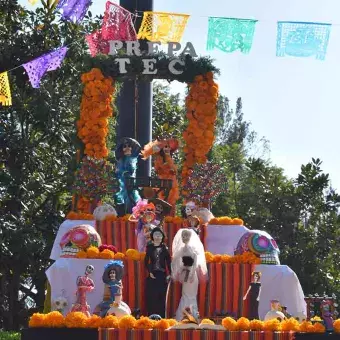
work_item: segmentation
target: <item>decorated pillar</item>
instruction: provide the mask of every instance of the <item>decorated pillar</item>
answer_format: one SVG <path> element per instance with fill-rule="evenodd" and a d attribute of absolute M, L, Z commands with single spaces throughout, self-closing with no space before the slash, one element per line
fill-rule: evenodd
<path fill-rule="evenodd" d="M 142 146 L 151 141 L 152 137 L 152 83 L 147 81 L 127 81 L 129 80 L 123 82 L 123 86 L 120 92 L 118 104 L 119 110 L 119 114 L 117 134 L 117 141 L 124 137 L 130 137 L 136 139 Z M 129 0 L 120 0 L 120 5 L 134 14 L 138 14 L 135 23 L 136 33 L 139 30 L 143 15 L 143 11 L 153 11 L 153 0 L 145 0 L 141 1 Z M 151 159 L 150 159 L 146 161 L 140 160 L 138 165 L 137 176 L 142 177 L 151 176 Z M 147 46 L 146 41 L 140 41 L 142 50 L 146 50 Z"/>

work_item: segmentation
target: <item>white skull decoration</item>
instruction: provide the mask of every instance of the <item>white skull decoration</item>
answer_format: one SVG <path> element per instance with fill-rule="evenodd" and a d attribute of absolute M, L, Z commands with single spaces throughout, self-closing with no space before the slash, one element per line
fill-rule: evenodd
<path fill-rule="evenodd" d="M 96 208 L 93 213 L 94 216 L 96 220 L 101 221 L 105 220 L 107 216 L 117 216 L 117 212 L 116 212 L 115 208 L 108 204 L 104 203 Z"/>
<path fill-rule="evenodd" d="M 251 252 L 260 257 L 262 264 L 273 264 L 278 265 L 280 264 L 279 257 L 280 251 L 275 240 L 270 236 L 267 232 L 259 230 L 252 230 L 247 232 L 242 236 L 238 242 L 237 247 L 234 254 L 239 255 L 245 252 Z"/>
<path fill-rule="evenodd" d="M 91 246 L 99 247 L 101 244 L 101 239 L 99 235 L 93 227 L 89 225 L 79 225 L 72 228 L 67 232 L 63 236 L 60 242 L 60 246 L 62 250 L 60 257 L 65 258 L 71 258 L 76 257 L 77 253 L 82 250 L 85 250 Z"/>

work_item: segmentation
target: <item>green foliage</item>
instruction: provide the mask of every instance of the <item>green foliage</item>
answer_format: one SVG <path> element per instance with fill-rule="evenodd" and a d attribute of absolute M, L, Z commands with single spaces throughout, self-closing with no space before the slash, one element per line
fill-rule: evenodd
<path fill-rule="evenodd" d="M 223 168 L 228 182 L 228 192 L 218 198 L 213 207 L 213 212 L 216 216 L 229 215 L 242 218 L 251 229 L 262 229 L 270 233 L 278 242 L 281 252 L 281 262 L 288 265 L 295 271 L 299 278 L 305 293 L 316 293 L 323 294 L 340 293 L 340 271 L 337 264 L 340 248 L 340 219 L 339 215 L 340 199 L 339 195 L 329 186 L 329 175 L 322 172 L 320 159 L 314 159 L 306 165 L 302 165 L 300 173 L 295 180 L 288 179 L 284 174 L 284 170 L 272 165 L 267 159 L 249 157 L 251 150 L 250 136 L 256 134 L 249 129 L 250 125 L 244 121 L 238 100 L 238 108 L 235 113 L 228 109 L 229 101 L 223 97 L 220 102 L 220 119 L 218 129 L 218 143 L 214 147 L 211 154 L 213 160 L 219 162 Z"/>
<path fill-rule="evenodd" d="M 73 180 L 73 171 L 75 164 L 75 149 L 77 145 L 74 122 L 79 114 L 79 107 L 81 91 L 80 80 L 80 71 L 83 67 L 83 59 L 86 52 L 84 33 L 96 27 L 96 20 L 91 24 L 86 18 L 82 26 L 59 20 L 59 16 L 54 13 L 52 2 L 48 1 L 34 12 L 22 8 L 17 1 L 10 0 L 0 2 L 0 44 L 5 47 L 0 56 L 1 72 L 11 69 L 65 44 L 72 43 L 62 68 L 46 74 L 43 78 L 40 89 L 32 88 L 22 67 L 9 73 L 12 93 L 13 106 L 0 109 L 0 190 L 1 194 L 0 211 L 0 259 L 0 285 L 2 289 L 0 296 L 0 328 L 16 330 L 26 324 L 28 317 L 32 312 L 43 309 L 45 292 L 45 270 L 49 263 L 48 259 L 57 229 L 64 217 L 63 213 L 70 202 L 70 185 Z"/>
<path fill-rule="evenodd" d="M 0 330 L 0 340 L 20 340 L 21 336 L 21 334 L 16 332 L 1 332 Z"/>

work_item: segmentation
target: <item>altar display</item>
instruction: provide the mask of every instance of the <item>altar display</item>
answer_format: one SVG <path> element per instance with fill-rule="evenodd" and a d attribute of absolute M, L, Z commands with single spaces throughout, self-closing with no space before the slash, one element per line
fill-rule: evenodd
<path fill-rule="evenodd" d="M 219 194 L 227 192 L 226 175 L 219 164 L 209 162 L 208 157 L 215 140 L 215 127 L 219 94 L 218 84 L 214 80 L 218 72 L 209 58 L 198 58 L 184 53 L 179 56 L 156 54 L 152 56 L 145 51 L 140 55 L 131 55 L 132 42 L 139 48 L 138 41 L 105 41 L 105 35 L 116 30 L 104 25 L 107 30 L 95 32 L 103 41 L 96 43 L 96 52 L 109 52 L 107 56 L 90 59 L 91 68 L 82 74 L 83 92 L 80 116 L 77 126 L 78 136 L 84 145 L 77 152 L 77 161 L 104 165 L 105 175 L 94 170 L 94 177 L 76 176 L 81 182 L 74 194 L 72 211 L 69 215 L 79 219 L 73 221 L 67 220 L 60 226 L 51 255 L 55 261 L 46 272 L 51 288 L 51 303 L 64 314 L 32 315 L 30 327 L 110 328 L 99 333 L 102 340 L 120 337 L 129 340 L 140 337 L 172 340 L 183 337 L 195 340 L 199 337 L 220 340 L 234 337 L 238 339 L 291 339 L 295 331 L 323 332 L 325 328 L 322 324 L 298 324 L 296 320 L 276 320 L 277 315 L 287 318 L 276 307 L 279 300 L 293 316 L 307 313 L 303 292 L 296 274 L 288 267 L 280 264 L 280 250 L 273 237 L 264 231 L 247 228 L 239 217 L 215 217 L 211 212 L 211 206 Z M 137 92 L 142 80 L 148 82 L 160 78 L 188 83 L 188 92 L 185 102 L 186 113 L 181 150 L 184 164 L 176 164 L 173 156 L 179 147 L 177 139 L 163 136 L 154 141 L 144 141 L 141 147 L 136 128 L 133 135 L 123 134 L 115 149 L 116 169 L 110 172 L 117 177 L 115 181 L 107 175 L 109 150 L 105 140 L 108 135 L 109 119 L 113 114 L 112 101 L 115 95 L 116 81 L 129 80 L 136 82 L 135 106 L 142 97 Z M 147 159 L 153 155 L 156 177 L 137 177 L 138 158 Z M 162 12 L 153 16 L 161 19 L 154 33 L 164 38 L 173 16 Z M 239 50 L 249 53 L 251 42 L 245 47 L 232 35 L 218 43 L 236 44 L 230 51 Z M 331 323 L 325 303 L 322 314 L 330 328 Z M 192 333 L 184 333 L 180 326 L 198 328 Z M 275 320 L 267 314 L 271 302 L 273 309 Z M 174 214 L 183 205 L 183 218 Z M 144 23 L 154 15 L 144 13 Z M 116 51 L 127 46 L 126 55 Z M 104 203 L 105 199 L 115 201 L 115 205 Z M 168 181 L 168 187 L 154 183 Z M 150 40 L 145 27 L 141 32 Z M 105 177 L 104 185 L 95 180 Z M 87 216 L 89 220 L 80 220 L 79 216 Z M 195 53 L 188 42 L 188 50 Z M 153 74 L 148 66 L 155 66 Z M 106 22 L 111 16 L 106 12 Z M 117 8 L 108 4 L 107 8 Z M 250 23 L 255 28 L 255 20 Z M 176 173 L 179 166 L 181 174 Z"/>

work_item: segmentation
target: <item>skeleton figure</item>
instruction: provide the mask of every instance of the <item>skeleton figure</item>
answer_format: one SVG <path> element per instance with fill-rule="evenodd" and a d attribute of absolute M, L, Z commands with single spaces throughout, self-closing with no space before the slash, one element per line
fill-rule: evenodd
<path fill-rule="evenodd" d="M 72 308 L 71 312 L 81 312 L 87 316 L 89 317 L 90 315 L 90 307 L 87 303 L 86 296 L 87 293 L 92 291 L 93 290 L 95 286 L 93 281 L 89 276 L 93 273 L 94 269 L 95 268 L 91 265 L 87 265 L 85 271 L 85 275 L 83 276 L 79 276 L 77 279 L 77 284 L 76 301 Z"/>
<path fill-rule="evenodd" d="M 245 252 L 251 252 L 260 257 L 263 264 L 270 264 L 279 265 L 280 263 L 279 257 L 280 251 L 275 240 L 266 232 L 259 230 L 250 230 L 245 233 L 240 239 L 234 254 L 239 255 Z"/>
<path fill-rule="evenodd" d="M 65 309 L 68 305 L 68 301 L 66 297 L 65 296 L 65 290 L 62 290 L 62 295 L 53 300 L 52 307 L 54 311 L 57 311 L 63 314 Z"/>
<path fill-rule="evenodd" d="M 67 258 L 72 258 L 76 257 L 77 253 L 82 250 L 86 250 L 88 247 L 93 246 L 99 247 L 101 244 L 101 239 L 99 235 L 93 227 L 89 225 L 79 225 L 72 228 L 67 232 L 63 236 L 60 242 L 60 246 L 62 250 L 60 257 Z"/>

